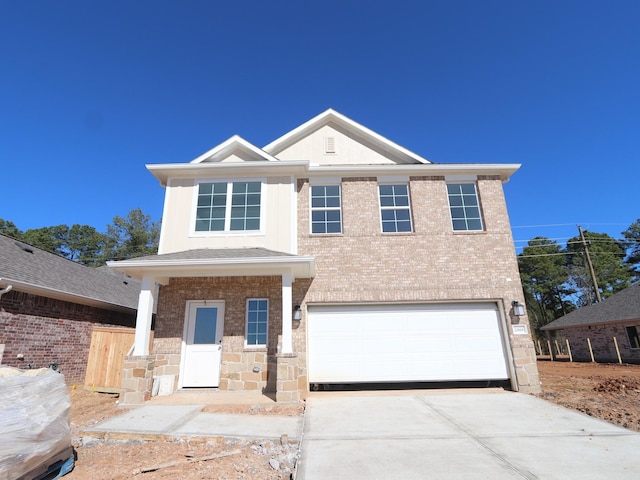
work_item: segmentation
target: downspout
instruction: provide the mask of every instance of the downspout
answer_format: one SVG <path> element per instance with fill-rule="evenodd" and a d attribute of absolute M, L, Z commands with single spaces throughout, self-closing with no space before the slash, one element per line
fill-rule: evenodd
<path fill-rule="evenodd" d="M 2 296 L 3 295 L 11 291 L 13 287 L 11 286 L 13 285 L 7 285 L 7 287 L 2 290 L 0 290 L 0 300 Z"/>

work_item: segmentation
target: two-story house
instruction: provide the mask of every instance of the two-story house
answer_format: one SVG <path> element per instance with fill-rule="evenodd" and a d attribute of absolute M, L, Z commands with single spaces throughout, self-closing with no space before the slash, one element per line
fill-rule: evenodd
<path fill-rule="evenodd" d="M 166 190 L 159 255 L 109 263 L 111 267 L 142 279 L 134 351 L 125 366 L 123 385 L 129 404 L 149 397 L 152 376 L 169 380 L 170 390 L 194 387 L 215 387 L 225 390 L 275 391 L 278 401 L 296 401 L 316 385 L 337 383 L 422 382 L 494 380 L 508 381 L 514 390 L 536 393 L 540 389 L 533 346 L 526 317 L 512 304 L 524 301 L 502 185 L 520 165 L 433 163 L 332 110 L 328 110 L 260 149 L 237 135 L 188 163 L 146 165 Z M 148 348 L 154 302 L 158 302 L 152 352 Z"/>

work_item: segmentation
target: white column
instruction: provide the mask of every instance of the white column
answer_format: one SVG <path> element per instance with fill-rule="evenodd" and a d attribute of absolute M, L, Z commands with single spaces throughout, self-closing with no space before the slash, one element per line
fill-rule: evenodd
<path fill-rule="evenodd" d="M 136 321 L 134 347 L 133 356 L 144 356 L 149 355 L 149 350 L 150 336 L 154 303 L 155 283 L 155 278 L 148 276 L 143 276 L 139 297 Z"/>
<path fill-rule="evenodd" d="M 282 276 L 282 338 L 281 352 L 286 354 L 293 353 L 292 340 L 292 277 L 291 273 L 284 273 Z"/>

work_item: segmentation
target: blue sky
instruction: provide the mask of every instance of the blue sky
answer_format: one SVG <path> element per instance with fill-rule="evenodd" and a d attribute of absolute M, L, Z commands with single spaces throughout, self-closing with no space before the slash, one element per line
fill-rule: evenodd
<path fill-rule="evenodd" d="M 89 224 L 103 232 L 114 216 L 138 207 L 156 219 L 161 217 L 164 191 L 143 165 L 150 163 L 187 162 L 236 133 L 260 147 L 330 107 L 436 163 L 522 163 L 505 190 L 516 243 L 540 235 L 562 240 L 577 234 L 576 226 L 617 236 L 640 216 L 638 205 L 638 169 L 640 146 L 640 2 L 629 0 L 604 1 L 426 0 L 413 2 L 343 1 L 306 2 L 258 1 L 16 1 L 0 0 L 0 158 L 3 191 L 0 218 L 13 221 L 21 230 L 60 224 Z"/>

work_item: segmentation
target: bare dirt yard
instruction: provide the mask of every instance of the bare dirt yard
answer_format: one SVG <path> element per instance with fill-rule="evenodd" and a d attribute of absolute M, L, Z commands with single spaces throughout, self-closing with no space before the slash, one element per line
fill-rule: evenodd
<path fill-rule="evenodd" d="M 581 363 L 574 363 L 559 361 L 538 361 L 543 393 L 539 397 L 562 406 L 569 408 L 631 430 L 640 432 L 640 365 Z"/>
<path fill-rule="evenodd" d="M 279 480 L 290 479 L 295 463 L 297 447 L 293 445 L 282 445 L 278 442 L 239 442 L 205 443 L 201 442 L 117 441 L 89 440 L 81 435 L 83 429 L 124 411 L 117 408 L 118 395 L 97 393 L 72 388 L 69 392 L 72 401 L 71 420 L 73 442 L 78 455 L 74 471 L 63 478 L 71 480 L 106 480 L 137 479 L 143 480 L 170 479 L 242 479 Z M 635 431 L 640 431 L 640 365 L 619 365 L 539 361 L 539 368 L 543 391 L 539 397 L 560 405 Z M 291 406 L 273 406 L 268 408 L 253 406 L 208 406 L 205 410 L 229 413 L 243 413 L 263 415 L 302 415 L 304 406 L 300 404 Z"/>
<path fill-rule="evenodd" d="M 104 441 L 83 436 L 81 430 L 125 411 L 117 407 L 118 395 L 93 392 L 80 389 L 70 389 L 72 441 L 77 453 L 74 470 L 63 478 L 71 480 L 112 480 L 137 479 L 143 480 L 172 479 L 256 479 L 275 480 L 290 479 L 294 469 L 298 446 L 268 441 L 240 442 L 232 441 L 216 443 L 194 441 L 190 442 L 139 441 L 133 440 Z M 211 412 L 265 415 L 302 415 L 304 408 L 303 404 L 288 405 L 260 406 L 256 405 L 236 406 L 212 405 L 205 407 L 205 411 Z"/>

